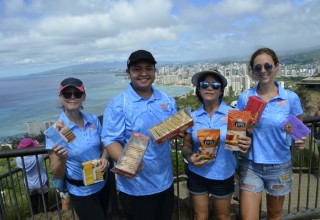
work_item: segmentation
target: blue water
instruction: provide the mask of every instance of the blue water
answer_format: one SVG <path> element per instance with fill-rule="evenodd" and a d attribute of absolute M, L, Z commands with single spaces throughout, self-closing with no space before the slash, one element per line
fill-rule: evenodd
<path fill-rule="evenodd" d="M 65 78 L 70 77 L 76 77 L 82 80 L 85 84 L 87 96 L 84 106 L 84 112 L 89 113 L 93 113 L 97 115 L 102 115 L 105 107 L 112 98 L 122 92 L 127 86 L 130 81 L 122 76 L 118 76 L 113 72 L 105 72 L 101 73 L 81 73 L 76 75 L 68 74 L 40 75 L 42 74 L 5 78 L 0 78 L 0 119 L 1 123 L 0 130 L 0 139 L 3 139 L 4 137 L 18 135 L 27 133 L 27 128 L 25 123 L 30 121 L 39 123 L 47 121 L 55 121 L 59 115 L 61 110 L 57 107 L 59 103 L 58 95 L 60 82 Z M 172 96 L 180 96 L 190 91 L 190 87 L 180 86 L 173 86 L 155 85 L 155 87 L 167 93 Z"/>

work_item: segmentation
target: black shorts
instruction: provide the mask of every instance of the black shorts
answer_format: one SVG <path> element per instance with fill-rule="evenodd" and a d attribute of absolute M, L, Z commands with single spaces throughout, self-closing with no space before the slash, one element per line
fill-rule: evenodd
<path fill-rule="evenodd" d="M 217 198 L 225 198 L 231 196 L 232 193 L 234 193 L 234 175 L 224 180 L 216 180 L 208 179 L 194 173 L 189 170 L 188 173 L 187 187 L 189 191 L 191 194 L 200 195 L 208 193 Z"/>

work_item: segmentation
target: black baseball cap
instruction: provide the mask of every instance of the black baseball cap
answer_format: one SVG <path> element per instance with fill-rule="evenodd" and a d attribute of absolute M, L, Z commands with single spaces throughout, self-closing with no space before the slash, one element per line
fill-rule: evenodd
<path fill-rule="evenodd" d="M 197 73 L 193 76 L 191 81 L 193 85 L 198 86 L 199 84 L 199 79 L 203 77 L 202 76 L 206 75 L 210 75 L 214 77 L 216 79 L 221 82 L 222 87 L 226 87 L 227 85 L 227 81 L 226 79 L 219 71 L 215 70 L 208 70 L 210 71 L 205 71 L 199 72 Z"/>
<path fill-rule="evenodd" d="M 66 88 L 69 87 L 74 87 L 80 91 L 83 92 L 85 91 L 85 88 L 82 81 L 76 78 L 74 78 L 70 77 L 72 78 L 67 78 L 62 81 L 60 85 L 60 92 Z"/>
<path fill-rule="evenodd" d="M 153 56 L 149 51 L 143 50 L 138 50 L 134 52 L 132 52 L 127 61 L 127 67 L 129 70 L 129 67 L 138 61 L 143 60 L 147 60 L 155 64 L 157 63 Z"/>

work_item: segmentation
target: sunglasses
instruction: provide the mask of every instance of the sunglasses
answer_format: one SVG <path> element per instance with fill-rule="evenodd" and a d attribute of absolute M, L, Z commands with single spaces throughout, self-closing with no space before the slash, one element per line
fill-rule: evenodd
<path fill-rule="evenodd" d="M 217 82 L 213 82 L 211 83 L 204 81 L 202 82 L 199 83 L 199 84 L 201 88 L 206 89 L 210 86 L 214 89 L 216 90 L 220 88 L 221 87 L 221 83 Z"/>
<path fill-rule="evenodd" d="M 62 94 L 64 98 L 69 99 L 73 96 L 72 95 L 74 95 L 74 97 L 78 99 L 82 97 L 83 96 L 83 92 L 61 92 L 61 94 Z"/>
<path fill-rule="evenodd" d="M 253 72 L 257 74 L 260 74 L 262 71 L 263 66 L 264 68 L 266 72 L 270 72 L 273 68 L 273 65 L 269 63 L 265 63 L 262 67 L 262 65 L 258 64 L 253 67 Z"/>

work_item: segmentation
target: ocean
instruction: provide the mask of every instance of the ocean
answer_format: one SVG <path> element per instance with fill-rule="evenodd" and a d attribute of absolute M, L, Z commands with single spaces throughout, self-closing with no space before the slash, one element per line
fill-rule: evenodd
<path fill-rule="evenodd" d="M 59 103 L 58 95 L 60 82 L 67 77 L 75 77 L 81 79 L 84 83 L 87 95 L 83 111 L 86 113 L 93 113 L 97 115 L 102 115 L 105 108 L 110 100 L 127 88 L 129 81 L 123 74 L 111 70 L 100 72 L 90 72 L 74 74 L 35 74 L 26 76 L 10 77 L 0 79 L 0 121 L 2 122 L 0 128 L 0 141 L 9 136 L 21 135 L 27 133 L 27 129 L 26 122 L 35 122 L 40 123 L 48 121 L 55 121 L 59 116 L 61 111 L 58 107 Z M 176 86 L 154 85 L 157 89 L 164 91 L 171 96 L 180 96 L 188 92 L 192 89 L 187 86 Z"/>

